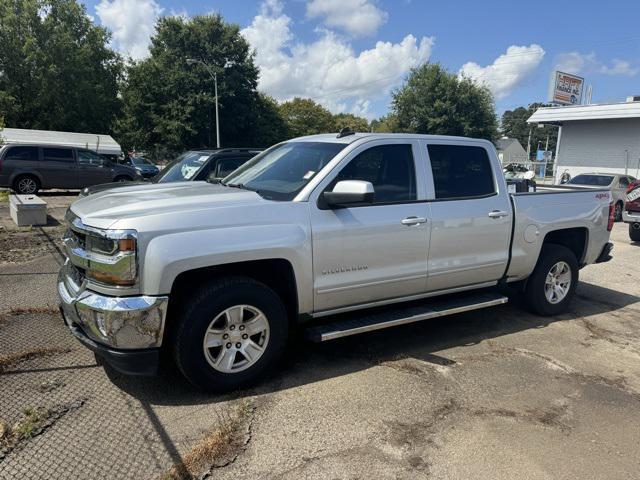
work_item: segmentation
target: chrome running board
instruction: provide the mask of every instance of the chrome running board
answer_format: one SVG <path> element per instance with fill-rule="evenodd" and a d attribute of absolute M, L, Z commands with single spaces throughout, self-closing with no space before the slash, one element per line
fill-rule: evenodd
<path fill-rule="evenodd" d="M 371 310 L 341 314 L 331 318 L 327 318 L 328 323 L 311 327 L 306 330 L 306 337 L 310 340 L 316 342 L 322 342 L 353 335 L 383 329 L 430 319 L 504 304 L 508 302 L 508 298 L 498 293 L 486 292 L 476 293 L 449 295 L 443 298 L 435 298 L 418 303 L 414 301 L 407 305 L 399 305 Z"/>

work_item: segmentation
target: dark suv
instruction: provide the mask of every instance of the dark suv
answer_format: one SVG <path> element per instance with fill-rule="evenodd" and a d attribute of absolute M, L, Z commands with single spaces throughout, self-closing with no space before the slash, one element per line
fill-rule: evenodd
<path fill-rule="evenodd" d="M 161 172 L 150 180 L 154 183 L 164 183 L 184 181 L 199 181 L 220 179 L 225 177 L 262 151 L 261 149 L 249 148 L 227 148 L 218 150 L 191 150 L 183 153 L 176 159 L 168 163 Z M 120 186 L 113 183 L 84 188 L 80 195 L 85 196 L 100 192 L 108 189 Z"/>
<path fill-rule="evenodd" d="M 10 187 L 19 194 L 35 194 L 41 189 L 57 188 L 64 189 L 79 189 L 87 186 L 110 182 L 128 181 L 140 178 L 135 169 L 131 167 L 117 164 L 95 152 L 87 149 L 54 145 L 32 145 L 26 144 L 14 145 L 10 144 L 0 147 L 0 187 Z"/>

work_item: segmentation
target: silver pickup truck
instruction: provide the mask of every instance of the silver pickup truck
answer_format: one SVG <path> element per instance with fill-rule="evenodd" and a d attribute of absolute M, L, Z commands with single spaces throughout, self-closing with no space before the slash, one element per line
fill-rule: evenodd
<path fill-rule="evenodd" d="M 581 267 L 610 259 L 612 244 L 608 242 L 613 221 L 611 193 L 606 189 L 553 186 L 530 193 L 510 194 L 492 143 L 468 138 L 399 134 L 359 134 L 345 133 L 298 138 L 271 147 L 218 183 L 194 182 L 132 186 L 98 193 L 74 202 L 66 215 L 70 227 L 64 240 L 67 258 L 58 280 L 61 309 L 72 334 L 118 370 L 130 374 L 153 374 L 162 358 L 172 359 L 185 377 L 200 388 L 219 391 L 237 388 L 260 379 L 284 352 L 294 331 L 304 332 L 311 341 L 325 341 L 354 334 L 500 304 L 508 300 L 497 287 L 510 283 L 524 295 L 531 309 L 541 315 L 554 315 L 565 311 L 574 293 Z"/>

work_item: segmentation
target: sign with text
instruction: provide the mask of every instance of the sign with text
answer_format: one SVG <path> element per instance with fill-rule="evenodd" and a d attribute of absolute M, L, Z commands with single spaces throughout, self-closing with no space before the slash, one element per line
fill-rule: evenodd
<path fill-rule="evenodd" d="M 584 84 L 584 78 L 574 75 L 558 71 L 555 71 L 551 79 L 549 95 L 549 102 L 558 104 L 569 105 L 578 105 L 582 103 L 582 99 Z"/>

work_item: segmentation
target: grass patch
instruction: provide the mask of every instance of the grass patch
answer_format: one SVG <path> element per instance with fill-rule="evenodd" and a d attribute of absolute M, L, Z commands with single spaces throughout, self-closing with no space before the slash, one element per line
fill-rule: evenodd
<path fill-rule="evenodd" d="M 79 408 L 85 403 L 86 399 L 80 399 L 66 405 L 59 405 L 51 408 L 39 407 L 27 407 L 23 409 L 22 416 L 13 427 L 9 428 L 7 423 L 0 418 L 0 463 L 5 455 L 21 443 L 30 439 L 40 434 L 50 427 L 60 418 L 71 411 Z"/>
<path fill-rule="evenodd" d="M 22 315 L 34 314 L 59 315 L 59 309 L 52 307 L 29 307 L 25 308 L 19 307 L 15 307 L 4 312 L 0 313 L 0 327 L 7 323 L 8 323 L 10 317 Z"/>
<path fill-rule="evenodd" d="M 4 191 L 0 191 L 0 202 L 4 202 L 8 201 L 10 193 L 9 191 L 5 190 Z"/>
<path fill-rule="evenodd" d="M 213 468 L 229 464 L 235 459 L 238 453 L 248 442 L 250 418 L 255 408 L 250 404 L 245 402 L 230 414 L 218 414 L 218 426 L 197 443 L 183 458 L 181 462 L 174 464 L 168 472 L 160 478 L 164 480 L 190 480 L 203 477 Z"/>
<path fill-rule="evenodd" d="M 59 354 L 66 353 L 70 350 L 66 348 L 59 348 L 55 347 L 53 348 L 37 348 L 15 352 L 3 355 L 0 355 L 0 374 L 4 373 L 7 369 L 16 364 L 26 360 Z"/>
<path fill-rule="evenodd" d="M 58 308 L 50 307 L 27 307 L 26 308 L 20 307 L 16 307 L 12 308 L 8 311 L 8 315 L 15 315 L 38 314 L 43 314 L 58 315 L 59 313 Z"/>
<path fill-rule="evenodd" d="M 40 432 L 52 415 L 52 411 L 42 407 L 32 408 L 34 407 L 26 407 L 22 413 L 22 418 L 10 429 L 5 421 L 0 420 L 0 445 L 6 448 L 10 448 L 23 441 L 33 437 Z"/>

